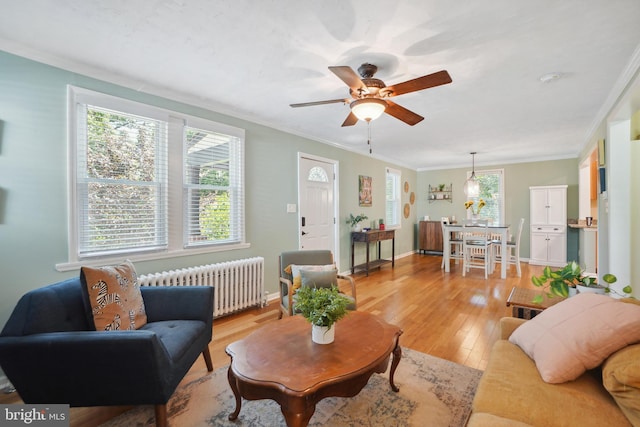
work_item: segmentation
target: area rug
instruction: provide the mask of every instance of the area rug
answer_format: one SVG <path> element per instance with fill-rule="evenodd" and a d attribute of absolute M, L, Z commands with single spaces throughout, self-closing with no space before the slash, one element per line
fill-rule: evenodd
<path fill-rule="evenodd" d="M 401 390 L 397 393 L 392 391 L 389 384 L 389 368 L 385 374 L 373 374 L 365 388 L 354 398 L 327 398 L 319 402 L 308 426 L 405 426 L 456 427 L 465 425 L 471 410 L 471 403 L 482 372 L 403 347 L 402 358 L 395 374 L 394 382 Z M 272 427 L 287 426 L 277 403 L 271 400 L 243 401 L 240 414 L 236 421 L 229 421 L 228 416 L 235 409 L 235 399 L 227 380 L 227 365 L 177 389 L 168 404 L 168 420 L 171 427 L 229 426 Z M 152 406 L 143 406 L 131 410 L 109 421 L 103 427 L 141 427 L 154 425 L 154 412 Z"/>

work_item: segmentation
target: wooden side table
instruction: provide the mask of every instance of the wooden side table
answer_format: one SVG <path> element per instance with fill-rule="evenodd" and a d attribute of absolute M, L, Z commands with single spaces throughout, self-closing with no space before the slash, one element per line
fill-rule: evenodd
<path fill-rule="evenodd" d="M 377 268 L 387 263 L 391 263 L 393 268 L 395 265 L 395 230 L 369 230 L 371 231 L 355 232 L 351 232 L 351 273 L 354 274 L 356 269 L 365 270 L 367 277 L 371 269 Z M 366 262 L 355 266 L 355 243 L 365 243 L 366 247 Z M 385 240 L 391 240 L 392 248 L 392 252 L 391 259 L 381 259 L 381 242 Z M 370 259 L 370 243 L 377 243 L 377 259 L 373 260 Z"/>
<path fill-rule="evenodd" d="M 506 303 L 507 307 L 512 306 L 512 316 L 525 319 L 530 319 L 534 317 L 545 309 L 550 307 L 565 299 L 564 297 L 555 296 L 551 298 L 547 297 L 545 292 L 530 289 L 514 287 L 511 291 Z M 543 300 L 539 305 L 533 302 L 534 298 L 539 295 L 542 295 Z"/>

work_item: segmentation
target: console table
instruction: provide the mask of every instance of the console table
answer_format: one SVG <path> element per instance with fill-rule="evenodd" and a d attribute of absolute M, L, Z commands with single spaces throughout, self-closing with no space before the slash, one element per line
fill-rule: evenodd
<path fill-rule="evenodd" d="M 395 230 L 369 230 L 371 231 L 353 232 L 351 234 L 351 273 L 354 274 L 357 269 L 364 270 L 368 276 L 370 269 L 377 268 L 386 263 L 391 263 L 393 268 L 395 265 Z M 366 247 L 366 263 L 355 265 L 355 243 L 365 243 Z M 391 240 L 392 250 L 391 259 L 381 259 L 381 242 L 384 240 Z M 370 243 L 377 243 L 377 259 L 373 260 L 370 259 Z"/>

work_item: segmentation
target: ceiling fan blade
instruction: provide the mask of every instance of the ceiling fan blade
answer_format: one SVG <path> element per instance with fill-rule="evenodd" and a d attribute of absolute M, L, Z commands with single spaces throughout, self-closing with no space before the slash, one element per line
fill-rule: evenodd
<path fill-rule="evenodd" d="M 396 96 L 433 87 L 445 84 L 451 83 L 452 79 L 446 69 L 438 72 L 417 78 L 384 88 L 384 92 L 389 94 L 389 96 Z"/>
<path fill-rule="evenodd" d="M 384 100 L 388 105 L 384 112 L 412 126 L 418 123 L 425 118 L 387 99 Z"/>
<path fill-rule="evenodd" d="M 304 107 L 311 106 L 328 104 L 337 103 L 348 103 L 351 101 L 348 99 L 341 98 L 343 99 L 337 99 L 321 101 L 309 102 L 304 103 L 290 104 L 290 107 L 296 108 L 299 107 Z"/>
<path fill-rule="evenodd" d="M 350 113 L 345 120 L 341 126 L 343 127 L 347 126 L 351 126 L 355 125 L 358 121 L 358 119 L 351 111 Z"/>
<path fill-rule="evenodd" d="M 367 88 L 358 75 L 353 69 L 348 66 L 328 66 L 329 70 L 333 72 L 336 76 L 342 80 L 350 87 L 352 91 L 357 93 L 363 89 L 367 94 L 368 92 Z"/>

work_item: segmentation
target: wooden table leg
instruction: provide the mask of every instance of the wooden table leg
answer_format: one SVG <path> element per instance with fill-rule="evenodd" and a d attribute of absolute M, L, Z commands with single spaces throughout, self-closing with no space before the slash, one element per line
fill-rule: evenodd
<path fill-rule="evenodd" d="M 398 392 L 399 388 L 395 385 L 394 380 L 394 375 L 401 358 L 402 352 L 401 348 L 397 343 L 395 348 L 393 351 L 393 355 L 390 372 L 390 376 L 389 378 L 391 387 L 394 392 Z"/>
<path fill-rule="evenodd" d="M 288 427 L 306 427 L 315 411 L 315 404 L 306 407 L 303 413 L 297 412 L 289 412 L 285 406 L 281 404 L 281 410 L 285 418 L 286 423 Z"/>
<path fill-rule="evenodd" d="M 241 409 L 241 401 L 242 399 L 236 382 L 236 378 L 232 371 L 231 365 L 230 363 L 228 370 L 228 381 L 233 392 L 235 397 L 236 403 L 236 407 L 233 413 L 228 416 L 229 420 L 234 421 L 237 419 Z"/>

